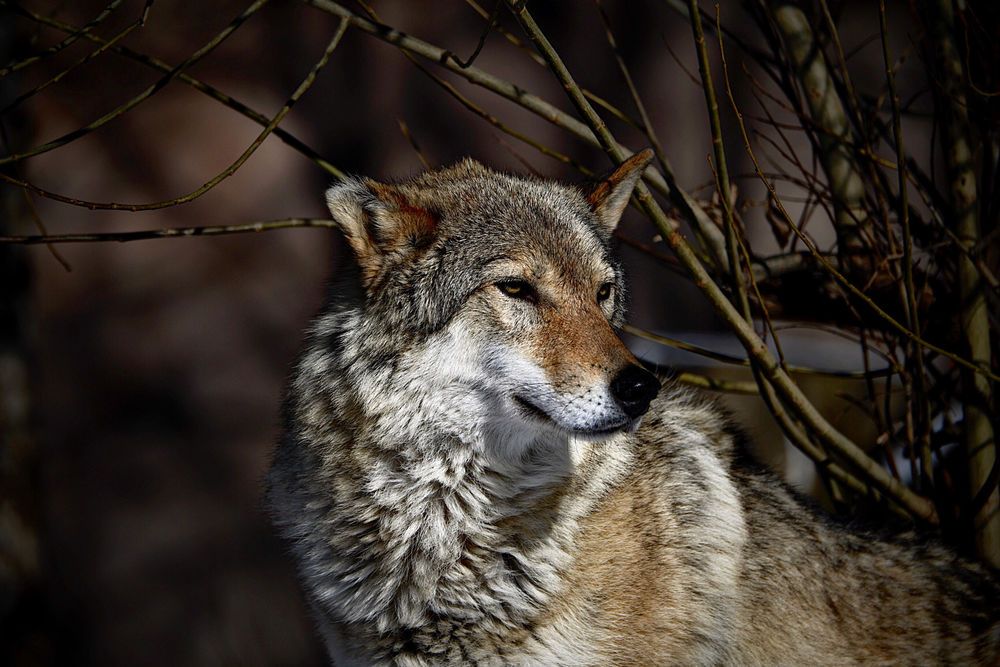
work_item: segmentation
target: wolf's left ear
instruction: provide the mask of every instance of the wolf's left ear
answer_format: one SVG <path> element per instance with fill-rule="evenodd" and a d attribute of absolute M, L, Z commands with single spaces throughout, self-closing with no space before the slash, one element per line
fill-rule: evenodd
<path fill-rule="evenodd" d="M 592 187 L 586 198 L 601 225 L 609 235 L 613 233 L 628 203 L 635 185 L 654 156 L 653 150 L 645 149 L 626 160 L 609 176 Z"/>

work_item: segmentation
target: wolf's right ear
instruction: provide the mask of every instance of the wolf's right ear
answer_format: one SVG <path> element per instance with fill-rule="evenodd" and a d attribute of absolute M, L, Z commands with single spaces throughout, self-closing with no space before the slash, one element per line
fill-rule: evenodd
<path fill-rule="evenodd" d="M 369 290 L 378 283 L 389 258 L 398 258 L 414 252 L 427 245 L 437 226 L 437 215 L 422 207 L 412 204 L 398 188 L 366 179 L 350 178 L 333 186 L 326 192 L 326 200 L 331 214 L 342 230 L 358 262 L 364 287 Z"/>
<path fill-rule="evenodd" d="M 587 200 L 597 217 L 598 221 L 609 236 L 613 233 L 628 203 L 635 185 L 654 156 L 653 151 L 648 148 L 637 153 L 626 160 L 609 176 L 595 184 L 586 195 Z"/>
<path fill-rule="evenodd" d="M 366 202 L 371 199 L 371 195 L 360 179 L 347 179 L 329 188 L 326 193 L 326 202 L 334 220 L 338 223 L 356 258 L 361 269 L 362 279 L 367 288 L 381 267 L 378 250 L 373 237 L 368 230 L 370 212 L 366 208 Z"/>

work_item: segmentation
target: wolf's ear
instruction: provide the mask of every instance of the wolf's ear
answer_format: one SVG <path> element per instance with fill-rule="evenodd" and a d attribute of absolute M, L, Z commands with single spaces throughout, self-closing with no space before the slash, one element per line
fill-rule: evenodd
<path fill-rule="evenodd" d="M 331 187 L 326 194 L 326 201 L 334 220 L 338 223 L 354 253 L 361 271 L 362 281 L 366 289 L 371 289 L 379 282 L 389 262 L 416 252 L 428 245 L 436 229 L 438 218 L 433 212 L 410 202 L 398 188 L 366 179 L 348 179 Z"/>
<path fill-rule="evenodd" d="M 652 150 L 646 149 L 625 160 L 610 176 L 595 184 L 587 194 L 587 200 L 601 225 L 609 235 L 615 230 L 636 184 L 653 157 Z"/>

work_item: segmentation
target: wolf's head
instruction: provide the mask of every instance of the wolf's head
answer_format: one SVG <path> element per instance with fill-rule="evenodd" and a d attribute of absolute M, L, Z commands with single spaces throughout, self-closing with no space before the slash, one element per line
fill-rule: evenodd
<path fill-rule="evenodd" d="M 471 159 L 399 184 L 385 184 L 366 179 L 345 180 L 328 190 L 327 201 L 357 259 L 364 296 L 362 319 L 370 352 L 393 357 L 394 373 L 406 378 L 407 386 L 456 397 L 446 408 L 453 415 L 466 407 L 497 421 L 595 436 L 634 427 L 659 389 L 657 379 L 641 367 L 612 330 L 624 320 L 626 296 L 621 266 L 611 252 L 611 237 L 652 152 L 645 151 L 632 157 L 605 179 L 585 188 L 494 172 Z"/>

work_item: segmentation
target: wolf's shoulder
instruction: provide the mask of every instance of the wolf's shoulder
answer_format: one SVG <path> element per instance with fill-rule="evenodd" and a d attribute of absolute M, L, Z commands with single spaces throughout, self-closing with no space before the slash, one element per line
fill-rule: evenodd
<path fill-rule="evenodd" d="M 677 517 L 683 515 L 693 533 L 688 536 L 692 541 L 717 540 L 719 549 L 728 553 L 737 551 L 744 520 L 745 504 L 741 499 L 745 491 L 741 471 L 747 454 L 742 433 L 724 410 L 707 397 L 667 379 L 657 397 L 653 401 L 634 437 L 632 473 L 628 483 L 641 491 L 653 505 L 667 507 L 666 514 Z"/>
<path fill-rule="evenodd" d="M 779 506 L 787 515 L 809 514 L 797 493 L 755 457 L 746 434 L 727 410 L 708 395 L 665 378 L 660 394 L 655 398 L 635 435 L 635 462 L 633 473 L 655 497 L 668 496 L 667 501 L 675 503 L 682 497 L 685 504 L 702 507 L 697 513 L 705 520 L 719 520 L 733 528 L 745 525 L 746 513 L 758 511 L 758 506 Z"/>
<path fill-rule="evenodd" d="M 671 453 L 694 449 L 703 449 L 719 457 L 721 463 L 728 467 L 733 461 L 744 457 L 746 436 L 726 410 L 709 397 L 668 378 L 661 378 L 663 388 L 651 404 L 636 435 L 640 443 L 653 450 Z"/>

